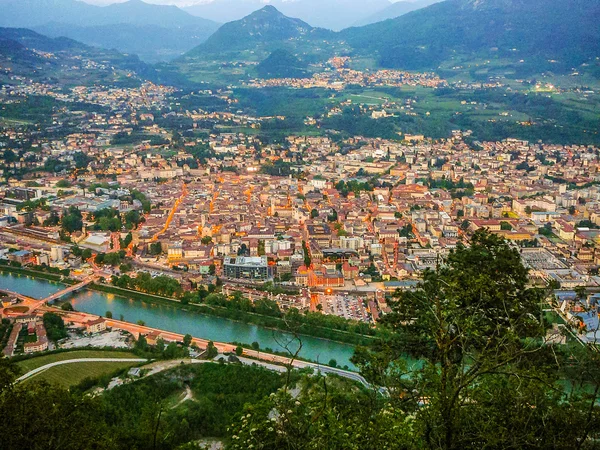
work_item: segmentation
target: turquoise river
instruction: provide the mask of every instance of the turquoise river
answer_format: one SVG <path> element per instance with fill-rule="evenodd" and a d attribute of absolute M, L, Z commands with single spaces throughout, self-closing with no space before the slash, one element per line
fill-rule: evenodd
<path fill-rule="evenodd" d="M 239 342 L 247 345 L 257 341 L 262 349 L 269 348 L 279 351 L 285 350 L 279 345 L 292 337 L 284 333 L 258 326 L 200 314 L 169 306 L 150 304 L 128 298 L 100 292 L 87 290 L 74 294 L 69 300 L 75 309 L 84 312 L 104 316 L 109 310 L 117 320 L 121 315 L 125 321 L 132 323 L 143 321 L 147 326 L 181 334 L 190 334 L 195 337 L 221 342 Z M 300 357 L 327 364 L 330 360 L 335 359 L 339 366 L 347 365 L 350 369 L 356 369 L 349 360 L 353 353 L 353 346 L 308 336 L 302 336 L 302 346 Z M 5 289 L 34 298 L 44 298 L 64 288 L 61 284 L 17 274 L 0 272 L 0 290 Z"/>

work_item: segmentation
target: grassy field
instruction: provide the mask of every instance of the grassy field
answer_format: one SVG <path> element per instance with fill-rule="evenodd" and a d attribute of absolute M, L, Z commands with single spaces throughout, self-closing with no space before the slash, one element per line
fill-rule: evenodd
<path fill-rule="evenodd" d="M 137 366 L 140 362 L 84 362 L 80 363 L 75 363 L 52 367 L 26 380 L 25 382 L 38 381 L 45 381 L 50 384 L 60 386 L 66 388 L 76 385 L 86 378 L 96 378 L 104 375 L 113 373 L 121 369 Z"/>
<path fill-rule="evenodd" d="M 26 373 L 37 368 L 54 362 L 74 359 L 89 358 L 117 358 L 121 359 L 134 358 L 139 358 L 131 352 L 117 351 L 89 350 L 77 350 L 74 351 L 45 355 L 17 362 L 16 365 L 21 369 L 22 373 Z M 70 365 L 65 365 L 64 367 L 75 367 Z"/>

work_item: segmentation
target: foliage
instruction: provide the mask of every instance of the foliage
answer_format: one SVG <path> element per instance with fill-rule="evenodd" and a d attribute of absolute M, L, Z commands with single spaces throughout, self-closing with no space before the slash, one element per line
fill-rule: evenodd
<path fill-rule="evenodd" d="M 447 449 L 491 447 L 537 448 L 547 445 L 557 448 L 569 448 L 578 433 L 584 434 L 585 423 L 592 424 L 599 419 L 597 410 L 588 416 L 584 409 L 563 403 L 561 389 L 558 383 L 557 350 L 541 343 L 546 331 L 546 324 L 541 313 L 545 292 L 527 287 L 528 273 L 521 263 L 519 252 L 501 238 L 480 230 L 473 235 L 469 247 L 459 246 L 436 271 L 428 271 L 417 290 L 397 293 L 391 305 L 393 312 L 383 318 L 384 325 L 394 331 L 392 339 L 381 342 L 376 352 L 359 349 L 353 359 L 369 381 L 388 388 L 391 394 L 406 411 L 413 411 L 415 446 Z M 559 432 L 572 420 L 582 428 L 568 437 Z M 409 365 L 400 355 L 408 355 L 421 360 L 418 364 Z M 548 418 L 545 411 L 550 411 L 554 427 L 547 428 L 542 425 Z M 419 406 L 422 398 L 427 398 L 427 407 Z"/>
<path fill-rule="evenodd" d="M 286 448 L 308 450 L 329 449 L 333 450 L 386 449 L 402 449 L 413 448 L 412 435 L 412 420 L 400 409 L 387 405 L 381 406 L 382 401 L 373 397 L 353 383 L 336 378 L 316 376 L 302 379 L 299 396 L 294 397 L 285 389 L 257 404 L 247 406 L 244 412 L 233 425 L 230 449 L 237 450 L 256 448 L 271 450 Z"/>
<path fill-rule="evenodd" d="M 158 255 L 162 253 L 162 246 L 160 242 L 154 242 L 150 244 L 148 248 L 148 253 L 151 255 Z"/>
<path fill-rule="evenodd" d="M 149 213 L 151 209 L 151 203 L 143 193 L 137 190 L 133 189 L 132 191 L 131 189 L 131 195 L 134 200 L 137 200 L 141 202 L 143 211 L 146 213 Z"/>
<path fill-rule="evenodd" d="M 136 277 L 133 278 L 126 274 L 119 277 L 113 276 L 111 283 L 115 286 L 126 289 L 131 289 L 146 293 L 170 297 L 181 294 L 182 290 L 181 284 L 175 279 L 169 276 L 161 275 L 153 277 L 147 272 L 138 272 Z"/>
<path fill-rule="evenodd" d="M 68 233 L 72 233 L 76 231 L 81 231 L 83 226 L 83 221 L 81 212 L 75 207 L 71 205 L 68 210 L 64 212 L 61 221 L 61 226 L 64 231 Z"/>
<path fill-rule="evenodd" d="M 43 319 L 44 325 L 47 333 L 48 339 L 55 342 L 68 336 L 68 335 L 63 319 L 58 315 L 54 313 L 48 312 L 43 314 Z"/>
<path fill-rule="evenodd" d="M 94 380 L 86 380 L 70 393 L 62 389 L 42 383 L 31 382 L 10 387 L 17 373 L 15 366 L 5 359 L 0 361 L 0 413 L 3 418 L 0 428 L 3 448 L 20 449 L 63 449 L 70 450 L 99 448 L 113 450 L 147 449 L 171 450 L 182 444 L 205 437 L 225 436 L 229 425 L 242 410 L 245 404 L 257 403 L 283 385 L 282 375 L 257 367 L 233 366 L 213 364 L 187 365 L 105 392 L 99 396 L 83 396 L 83 392 L 94 386 Z M 187 385 L 193 393 L 193 399 L 171 409 L 170 398 L 180 393 Z"/>
<path fill-rule="evenodd" d="M 306 77 L 307 73 L 306 70 L 307 64 L 302 62 L 298 58 L 288 51 L 281 49 L 277 49 L 258 65 L 256 69 L 258 74 L 262 78 L 301 78 Z"/>
<path fill-rule="evenodd" d="M 218 350 L 217 349 L 212 341 L 209 341 L 206 352 L 206 357 L 207 359 L 211 359 L 215 358 L 218 354 Z"/>
<path fill-rule="evenodd" d="M 261 171 L 262 173 L 274 176 L 290 176 L 293 172 L 292 170 L 293 166 L 291 163 L 285 162 L 281 160 L 277 160 L 273 163 L 267 163 L 261 166 Z"/>

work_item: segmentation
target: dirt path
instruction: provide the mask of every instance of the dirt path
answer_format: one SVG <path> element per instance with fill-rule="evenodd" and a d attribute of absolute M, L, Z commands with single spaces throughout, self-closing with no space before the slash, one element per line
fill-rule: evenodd
<path fill-rule="evenodd" d="M 193 393 L 189 385 L 185 385 L 185 394 L 184 398 L 180 400 L 177 404 L 176 404 L 170 409 L 175 409 L 183 403 L 189 400 L 194 401 Z"/>

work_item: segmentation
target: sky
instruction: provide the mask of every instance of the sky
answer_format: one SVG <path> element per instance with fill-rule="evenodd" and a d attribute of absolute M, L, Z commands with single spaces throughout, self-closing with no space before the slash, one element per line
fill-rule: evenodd
<path fill-rule="evenodd" d="M 163 4 L 174 5 L 182 7 L 189 6 L 193 4 L 201 3 L 205 2 L 209 2 L 212 0 L 142 0 L 148 3 L 159 4 Z M 120 3 L 128 0 L 82 0 L 88 3 L 102 6 L 114 3 Z M 270 0 L 262 0 L 262 3 L 268 4 Z M 397 1 L 403 1 L 401 0 L 389 0 L 393 3 Z"/>

